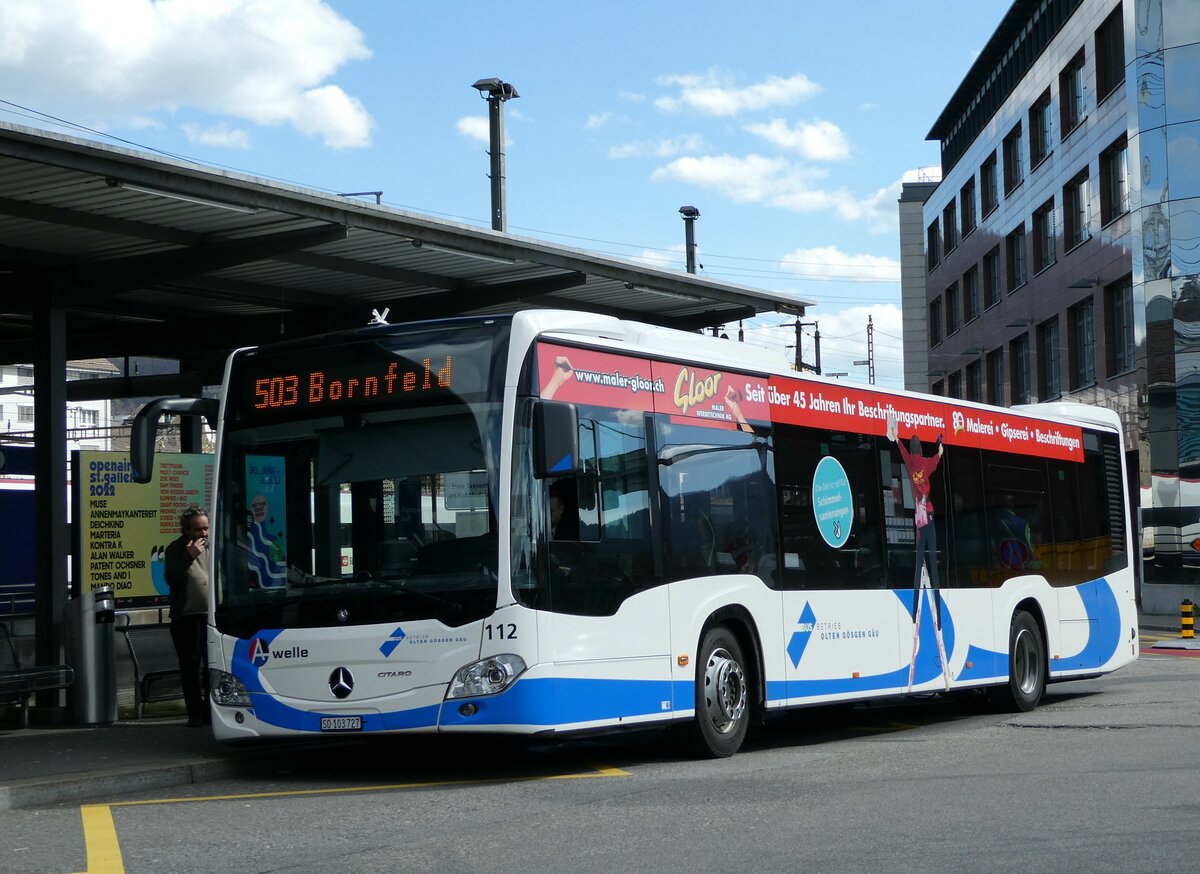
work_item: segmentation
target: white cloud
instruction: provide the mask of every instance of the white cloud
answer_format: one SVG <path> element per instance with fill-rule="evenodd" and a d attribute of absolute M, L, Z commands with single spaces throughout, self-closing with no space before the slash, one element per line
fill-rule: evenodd
<path fill-rule="evenodd" d="M 904 183 L 927 182 L 941 182 L 941 170 L 940 165 L 932 165 L 913 169 L 906 171 L 902 174 L 901 181 Z"/>
<path fill-rule="evenodd" d="M 654 104 L 662 111 L 675 112 L 685 107 L 707 115 L 732 116 L 748 110 L 759 110 L 774 106 L 790 105 L 813 96 L 823 89 L 801 73 L 787 78 L 772 76 L 761 82 L 738 88 L 733 76 L 717 68 L 712 68 L 702 74 L 678 74 L 659 77 L 658 84 L 662 86 L 674 86 L 678 88 L 678 94 L 658 98 Z"/>
<path fill-rule="evenodd" d="M 463 116 L 455 124 L 455 128 L 458 133 L 468 139 L 476 141 L 486 145 L 490 145 L 490 123 L 488 118 L 484 116 Z M 504 130 L 504 143 L 506 148 L 510 147 L 514 142 L 508 134 L 508 128 Z"/>
<path fill-rule="evenodd" d="M 585 125 L 585 129 L 592 130 L 599 129 L 608 125 L 619 122 L 626 121 L 626 117 L 610 110 L 597 113 L 590 113 L 587 118 Z"/>
<path fill-rule="evenodd" d="M 361 31 L 321 0 L 83 0 L 31 3 L 26 0 L 0 0 L 0 69 L 7 99 L 102 126 L 127 124 L 136 119 L 168 117 L 184 108 L 233 117 L 261 125 L 288 124 L 339 149 L 368 145 L 373 121 L 361 101 L 326 81 L 345 63 L 371 57 Z"/>
<path fill-rule="evenodd" d="M 628 260 L 659 270 L 685 269 L 686 262 L 685 246 L 683 242 L 666 249 L 645 249 L 638 255 L 630 256 Z M 700 248 L 697 246 L 697 254 Z"/>
<path fill-rule="evenodd" d="M 898 282 L 900 278 L 900 263 L 892 258 L 870 255 L 845 253 L 833 246 L 810 248 L 799 248 L 783 256 L 779 263 L 781 267 L 801 277 L 813 279 L 850 279 L 880 282 Z"/>
<path fill-rule="evenodd" d="M 837 161 L 847 159 L 850 154 L 850 147 L 845 135 L 837 125 L 829 121 L 819 120 L 812 123 L 797 123 L 793 128 L 782 118 L 773 118 L 769 122 L 746 125 L 745 130 L 760 137 L 773 144 L 811 160 Z"/>
<path fill-rule="evenodd" d="M 618 159 L 649 156 L 661 158 L 670 158 L 683 153 L 702 151 L 707 147 L 704 140 L 699 134 L 685 134 L 678 137 L 665 139 L 636 141 L 611 147 L 608 153 L 610 158 Z"/>
<path fill-rule="evenodd" d="M 246 149 L 250 146 L 249 136 L 245 130 L 230 128 L 222 123 L 209 128 L 202 128 L 193 124 L 184 124 L 182 128 L 189 142 L 222 147 Z"/>
<path fill-rule="evenodd" d="M 711 188 L 738 202 L 763 204 L 802 213 L 831 211 L 844 220 L 864 223 L 872 233 L 889 233 L 898 227 L 897 201 L 900 193 L 899 180 L 861 199 L 843 188 L 829 190 L 813 185 L 828 176 L 824 169 L 797 164 L 780 157 L 770 158 L 752 154 L 744 157 L 726 155 L 679 158 L 655 170 L 651 178 L 656 181 L 679 181 L 690 185 Z"/>

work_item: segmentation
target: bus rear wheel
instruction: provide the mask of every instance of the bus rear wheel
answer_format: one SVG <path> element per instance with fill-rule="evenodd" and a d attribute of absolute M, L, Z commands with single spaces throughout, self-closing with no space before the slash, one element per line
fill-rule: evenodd
<path fill-rule="evenodd" d="M 708 630 L 703 637 L 697 662 L 695 699 L 696 717 L 689 725 L 691 745 L 697 754 L 708 757 L 728 757 L 737 752 L 744 740 L 749 722 L 749 690 L 742 650 L 735 636 L 723 625 Z"/>
<path fill-rule="evenodd" d="M 1006 685 L 991 690 L 992 703 L 999 709 L 1010 712 L 1027 712 L 1033 710 L 1040 702 L 1046 688 L 1046 666 L 1045 649 L 1040 627 L 1031 614 L 1025 611 L 1019 611 L 1014 615 L 1010 628 L 1009 665 L 1009 678 Z"/>

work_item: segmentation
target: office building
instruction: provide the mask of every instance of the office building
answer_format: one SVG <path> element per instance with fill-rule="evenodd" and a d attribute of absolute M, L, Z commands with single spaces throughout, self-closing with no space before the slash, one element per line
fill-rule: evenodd
<path fill-rule="evenodd" d="M 1102 405 L 1117 411 L 1124 422 L 1129 473 L 1142 509 L 1143 608 L 1174 613 L 1183 597 L 1200 597 L 1200 189 L 1200 4 L 1190 0 L 1015 0 L 938 117 L 928 136 L 941 144 L 942 182 L 931 192 L 907 186 L 901 200 L 902 236 L 912 234 L 912 201 L 923 201 L 924 281 L 907 274 L 903 283 L 905 337 L 923 336 L 927 348 L 924 374 L 906 352 L 907 387 L 1005 406 L 1056 400 Z"/>

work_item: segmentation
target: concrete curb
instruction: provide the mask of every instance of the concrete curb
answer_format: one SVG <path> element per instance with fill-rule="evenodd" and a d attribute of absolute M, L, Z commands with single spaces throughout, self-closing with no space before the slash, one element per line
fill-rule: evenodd
<path fill-rule="evenodd" d="M 238 776 L 245 762 L 242 757 L 197 760 L 193 762 L 150 767 L 134 773 L 116 769 L 25 781 L 10 785 L 0 785 L 0 811 L 80 801 L 141 791 L 188 785 L 209 780 Z"/>

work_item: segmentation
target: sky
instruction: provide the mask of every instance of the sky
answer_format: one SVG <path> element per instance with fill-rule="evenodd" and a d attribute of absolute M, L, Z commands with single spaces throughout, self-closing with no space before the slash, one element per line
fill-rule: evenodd
<path fill-rule="evenodd" d="M 901 181 L 938 176 L 939 146 L 924 137 L 1008 7 L 1011 0 L 859 0 L 855 3 L 610 0 L 603 3 L 521 0 L 508 4 L 358 0 L 0 0 L 0 120 L 191 159 L 202 164 L 333 193 L 381 190 L 384 205 L 490 228 L 487 104 L 471 84 L 495 76 L 515 86 L 520 97 L 505 103 L 508 232 L 679 271 L 686 269 L 680 206 L 696 206 L 699 273 L 716 280 L 789 294 L 814 302 L 804 320 L 819 322 L 823 368 L 864 382 L 868 315 L 874 323 L 877 383 L 903 387 L 897 203 Z M 772 314 L 745 322 L 746 340 L 794 355 L 794 319 Z M 802 359 L 813 362 L 812 327 L 802 339 Z"/>

